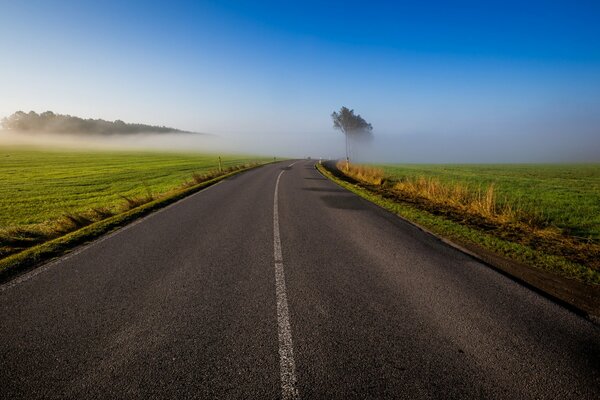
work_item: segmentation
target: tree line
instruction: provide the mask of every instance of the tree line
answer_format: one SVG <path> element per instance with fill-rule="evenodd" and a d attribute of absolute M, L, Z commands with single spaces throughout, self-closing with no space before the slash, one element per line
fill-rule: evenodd
<path fill-rule="evenodd" d="M 132 123 L 126 123 L 121 120 L 109 121 L 101 119 L 83 119 L 75 116 L 56 114 L 51 111 L 47 111 L 39 114 L 33 111 L 26 113 L 22 111 L 18 111 L 2 120 L 1 124 L 4 130 L 15 131 L 84 134 L 124 134 L 147 133 L 193 133 L 190 132 L 164 126 L 156 126 Z"/>

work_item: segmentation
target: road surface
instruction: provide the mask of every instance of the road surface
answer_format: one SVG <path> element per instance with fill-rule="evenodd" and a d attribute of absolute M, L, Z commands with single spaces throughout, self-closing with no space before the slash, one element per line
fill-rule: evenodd
<path fill-rule="evenodd" d="M 274 163 L 228 179 L 0 287 L 0 399 L 68 398 L 77 399 L 161 398 L 314 399 L 451 398 L 600 399 L 600 332 L 599 327 L 524 287 L 323 178 L 309 161 Z"/>

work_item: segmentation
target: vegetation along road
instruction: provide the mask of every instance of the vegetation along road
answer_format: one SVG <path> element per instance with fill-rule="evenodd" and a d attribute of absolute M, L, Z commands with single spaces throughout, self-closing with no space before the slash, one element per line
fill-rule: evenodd
<path fill-rule="evenodd" d="M 597 325 L 512 280 L 324 178 L 309 160 L 271 164 L 236 175 L 54 261 L 0 286 L 0 398 L 343 398 L 503 398 L 600 399 L 600 332 Z"/>

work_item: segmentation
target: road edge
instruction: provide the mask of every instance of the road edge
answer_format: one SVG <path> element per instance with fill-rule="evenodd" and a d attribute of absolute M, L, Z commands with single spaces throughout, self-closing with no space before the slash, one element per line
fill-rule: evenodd
<path fill-rule="evenodd" d="M 89 243 L 107 234 L 111 233 L 155 212 L 218 183 L 223 180 L 238 174 L 273 163 L 269 162 L 234 171 L 181 190 L 170 195 L 144 204 L 125 212 L 91 224 L 62 236 L 27 249 L 0 260 L 0 284 L 4 284 L 22 274 L 70 253 L 78 247 Z"/>
<path fill-rule="evenodd" d="M 475 245 L 460 244 L 448 239 L 405 217 L 379 204 L 375 203 L 361 193 L 368 189 L 358 188 L 350 189 L 340 184 L 339 180 L 318 161 L 314 167 L 320 174 L 337 185 L 353 193 L 399 218 L 447 245 L 463 253 L 515 281 L 596 324 L 600 326 L 600 301 L 595 304 L 591 304 L 586 297 L 577 296 L 579 287 L 589 287 L 589 285 L 556 275 L 544 270 L 534 268 L 488 251 Z M 573 290 L 557 290 L 561 285 L 568 288 L 578 287 Z M 554 283 L 553 285 L 546 283 L 545 280 Z"/>

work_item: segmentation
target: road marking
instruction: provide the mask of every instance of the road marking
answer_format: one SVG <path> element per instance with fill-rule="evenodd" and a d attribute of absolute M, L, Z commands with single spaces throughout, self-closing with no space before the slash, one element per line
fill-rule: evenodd
<path fill-rule="evenodd" d="M 282 262 L 282 256 L 280 235 L 279 226 L 278 200 L 278 189 L 279 183 L 281 176 L 285 171 L 281 171 L 277 177 L 274 195 L 274 204 L 273 208 L 274 208 L 273 218 L 274 226 L 273 225 L 274 233 L 274 258 L 275 262 Z"/>
<path fill-rule="evenodd" d="M 285 279 L 279 227 L 278 194 L 278 190 L 280 179 L 285 170 L 279 173 L 276 182 L 274 196 L 274 212 L 273 216 L 274 228 L 274 255 L 275 277 L 277 308 L 278 332 L 280 363 L 280 373 L 281 379 L 282 399 L 299 399 L 299 394 L 296 386 L 295 365 L 293 351 L 292 337 L 286 291 Z M 292 163 L 289 167 L 296 163 Z"/>

